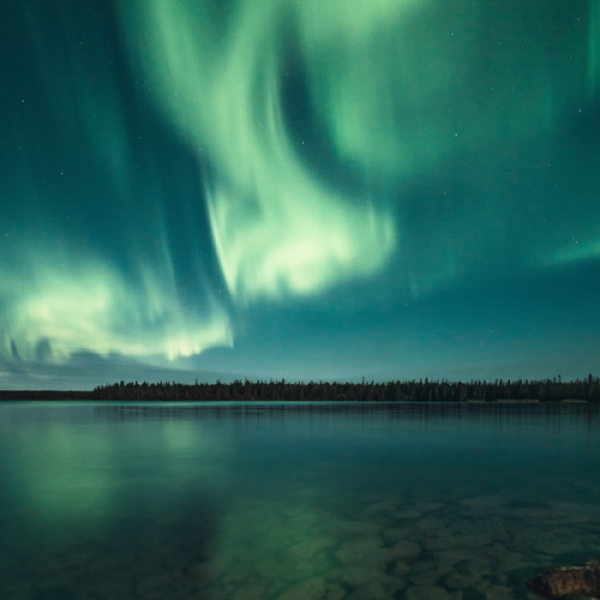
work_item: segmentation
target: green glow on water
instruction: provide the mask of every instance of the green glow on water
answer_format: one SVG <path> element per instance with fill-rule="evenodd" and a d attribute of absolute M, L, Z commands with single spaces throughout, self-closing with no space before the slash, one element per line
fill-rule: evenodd
<path fill-rule="evenodd" d="M 33 523 L 52 526 L 57 523 L 68 528 L 83 520 L 92 521 L 101 529 L 119 512 L 119 505 L 126 505 L 128 496 L 136 495 L 139 483 L 144 483 L 139 473 L 149 475 L 155 489 L 149 508 L 156 511 L 189 489 L 217 492 L 228 483 L 229 475 L 226 469 L 231 453 L 229 441 L 218 437 L 210 428 L 194 422 L 176 421 L 159 424 L 141 424 L 127 427 L 127 435 L 112 423 L 99 424 L 46 421 L 47 416 L 67 410 L 61 403 L 34 403 L 4 407 L 5 424 L 0 426 L 0 433 L 8 439 L 10 424 L 16 422 L 24 423 L 11 437 L 15 451 L 12 469 L 16 480 L 23 480 L 19 487 L 19 505 L 26 508 Z M 29 473 L 24 480 L 20 473 Z"/>
<path fill-rule="evenodd" d="M 529 569 L 596 555 L 600 548 L 597 534 L 599 415 L 594 405 L 455 405 L 423 404 L 311 407 L 300 405 L 275 408 L 272 404 L 88 404 L 66 403 L 3 403 L 0 408 L 0 520 L 3 526 L 0 553 L 4 568 L 0 589 L 1 597 L 81 597 L 90 592 L 112 598 L 151 597 L 196 597 L 232 600 L 243 598 L 385 598 L 406 590 L 406 598 L 446 598 L 456 591 L 505 598 L 521 587 Z"/>

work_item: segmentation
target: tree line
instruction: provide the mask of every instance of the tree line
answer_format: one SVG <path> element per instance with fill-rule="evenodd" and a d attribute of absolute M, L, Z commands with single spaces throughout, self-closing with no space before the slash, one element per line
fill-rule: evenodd
<path fill-rule="evenodd" d="M 527 401 L 550 402 L 570 399 L 600 402 L 600 378 L 590 375 L 586 379 L 565 382 L 560 377 L 542 380 L 509 380 L 454 382 L 446 380 L 392 381 L 385 383 L 365 382 L 359 383 L 311 382 L 261 381 L 237 380 L 231 383 L 207 383 L 183 384 L 172 382 L 146 383 L 116 383 L 97 387 L 91 392 L 86 392 L 95 400 L 167 400 L 276 401 L 322 401 L 405 402 L 409 401 L 428 402 L 458 402 Z"/>
<path fill-rule="evenodd" d="M 379 382 L 346 383 L 326 382 L 302 382 L 237 380 L 231 383 L 208 383 L 182 384 L 173 382 L 143 383 L 123 381 L 96 387 L 93 391 L 23 390 L 0 390 L 0 400 L 116 400 L 183 401 L 187 400 L 258 401 L 321 401 L 325 402 L 348 401 L 377 402 L 465 402 L 524 401 L 552 402 L 566 400 L 582 400 L 600 403 L 600 378 L 590 374 L 587 378 L 563 382 L 561 376 L 543 380 L 508 380 L 453 382 L 447 380 L 423 380 Z"/>

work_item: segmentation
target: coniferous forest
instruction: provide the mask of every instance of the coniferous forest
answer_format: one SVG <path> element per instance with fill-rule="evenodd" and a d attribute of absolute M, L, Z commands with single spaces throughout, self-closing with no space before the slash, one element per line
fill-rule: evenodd
<path fill-rule="evenodd" d="M 264 382 L 238 381 L 228 384 L 218 382 L 214 384 L 200 383 L 185 385 L 174 383 L 144 384 L 132 383 L 122 383 L 96 388 L 93 393 L 95 399 L 110 400 L 237 400 L 272 401 L 345 401 L 386 402 L 406 401 L 449 402 L 514 400 L 536 400 L 540 402 L 559 401 L 567 399 L 594 401 L 600 401 L 600 378 L 589 375 L 587 379 L 568 382 L 563 382 L 558 378 L 543 380 L 496 380 L 492 382 L 472 381 L 468 383 L 430 380 L 378 383 L 373 382 L 353 383 L 318 382 L 300 383 L 286 383 L 285 380 Z"/>
<path fill-rule="evenodd" d="M 135 401 L 306 401 L 338 402 L 343 401 L 380 402 L 474 402 L 527 401 L 550 402 L 573 400 L 600 402 L 600 378 L 590 374 L 586 379 L 565 382 L 560 377 L 542 380 L 508 380 L 457 382 L 442 380 L 399 381 L 383 383 L 367 382 L 357 383 L 309 382 L 261 381 L 237 380 L 231 383 L 209 383 L 181 384 L 173 382 L 144 383 L 118 383 L 99 386 L 91 391 L 0 391 L 0 400 L 77 400 Z"/>

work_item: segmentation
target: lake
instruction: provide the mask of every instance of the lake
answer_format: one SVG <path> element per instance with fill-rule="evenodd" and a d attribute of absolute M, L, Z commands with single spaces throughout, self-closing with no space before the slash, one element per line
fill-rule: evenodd
<path fill-rule="evenodd" d="M 579 563 L 600 553 L 600 407 L 586 404 L 461 404 L 183 403 L 5 402 L 0 404 L 0 597 L 4 600 L 190 600 L 194 599 L 243 600 L 442 600 L 517 599 L 538 598 L 523 585 L 534 569 L 556 563 Z"/>

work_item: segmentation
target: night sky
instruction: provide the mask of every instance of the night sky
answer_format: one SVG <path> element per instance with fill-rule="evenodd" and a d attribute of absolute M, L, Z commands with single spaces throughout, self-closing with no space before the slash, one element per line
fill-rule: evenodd
<path fill-rule="evenodd" d="M 177 381 L 250 379 L 333 380 L 440 378 L 575 378 L 600 373 L 600 0 L 592 0 L 186 0 L 15 0 L 3 3 L 0 24 L 0 389 L 84 389 L 119 380 Z"/>

